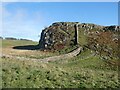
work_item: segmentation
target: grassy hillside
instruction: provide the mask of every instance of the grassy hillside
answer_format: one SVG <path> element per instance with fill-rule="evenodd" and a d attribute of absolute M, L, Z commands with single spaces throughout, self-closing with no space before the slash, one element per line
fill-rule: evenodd
<path fill-rule="evenodd" d="M 53 62 L 45 63 L 28 61 L 20 61 L 15 59 L 5 58 L 7 57 L 2 57 L 2 84 L 3 88 L 119 88 L 118 75 L 118 67 L 107 63 L 101 59 L 99 55 L 95 55 L 95 52 L 87 48 L 84 48 L 83 52 L 82 52 L 77 56 L 73 58 L 66 60 L 62 60 Z M 13 55 L 18 55 L 22 56 L 26 55 L 26 57 L 37 58 L 39 58 L 49 56 L 53 56 L 58 54 L 50 52 L 46 51 L 28 50 L 16 50 L 12 48 L 13 46 L 22 45 L 26 45 L 31 44 L 35 45 L 38 43 L 34 42 L 22 41 L 12 41 L 14 40 L 9 41 L 3 40 L 3 44 L 2 42 L 3 48 L 3 53 Z"/>

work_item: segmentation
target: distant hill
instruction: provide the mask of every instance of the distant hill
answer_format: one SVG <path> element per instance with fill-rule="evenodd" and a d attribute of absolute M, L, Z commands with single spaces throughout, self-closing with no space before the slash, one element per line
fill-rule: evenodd
<path fill-rule="evenodd" d="M 5 40 L 21 40 L 28 41 L 32 41 L 32 40 L 21 38 L 20 39 L 12 37 L 5 37 Z M 3 39 L 2 36 L 1 38 Z"/>
<path fill-rule="evenodd" d="M 28 39 L 21 39 L 23 38 L 19 39 L 20 40 L 29 41 L 33 41 Z"/>
<path fill-rule="evenodd" d="M 4 38 L 0 36 L 0 39 L 2 39 Z"/>
<path fill-rule="evenodd" d="M 5 37 L 6 40 L 17 40 L 17 38 L 9 37 Z"/>

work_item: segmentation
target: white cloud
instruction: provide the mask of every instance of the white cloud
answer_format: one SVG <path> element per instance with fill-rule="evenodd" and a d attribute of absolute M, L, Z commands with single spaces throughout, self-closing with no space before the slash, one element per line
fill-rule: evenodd
<path fill-rule="evenodd" d="M 12 36 L 22 38 L 27 38 L 37 40 L 39 39 L 38 35 L 39 35 L 41 28 L 42 30 L 43 23 L 42 23 L 44 19 L 43 18 L 40 12 L 36 12 L 31 15 L 29 15 L 28 11 L 22 8 L 17 9 L 14 13 L 12 12 L 10 12 L 4 8 L 3 11 L 4 9 L 3 14 L 4 14 L 3 19 L 3 34 L 4 38 L 6 36 Z"/>

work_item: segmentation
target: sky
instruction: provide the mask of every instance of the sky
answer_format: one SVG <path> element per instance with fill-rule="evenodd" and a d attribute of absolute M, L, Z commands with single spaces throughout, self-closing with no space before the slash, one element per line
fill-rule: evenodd
<path fill-rule="evenodd" d="M 92 23 L 102 25 L 106 25 L 104 26 L 111 25 L 118 25 L 118 3 L 116 2 L 3 2 L 2 5 L 2 32 L 0 32 L 0 36 L 7 37 L 23 38 L 30 39 L 35 41 L 39 41 L 41 32 L 44 28 L 49 26 L 50 25 L 55 22 L 73 22 L 88 23 Z M 1 12 L 1 8 L 0 10 Z"/>
<path fill-rule="evenodd" d="M 88 1 L 92 2 L 90 1 L 95 2 L 118 2 L 120 0 L 0 0 L 3 2 L 90 2 Z"/>

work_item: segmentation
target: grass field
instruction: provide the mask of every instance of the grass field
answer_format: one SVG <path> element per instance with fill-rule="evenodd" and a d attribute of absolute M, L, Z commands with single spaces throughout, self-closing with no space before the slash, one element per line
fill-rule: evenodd
<path fill-rule="evenodd" d="M 98 55 L 91 55 L 95 53 L 90 51 L 92 50 L 86 49 L 77 56 L 73 58 L 65 60 L 61 60 L 53 62 L 45 63 L 39 62 L 25 61 L 21 61 L 14 59 L 6 58 L 2 58 L 2 84 L 3 88 L 119 88 L 118 73 L 118 67 L 116 66 L 109 65 L 109 64 L 102 60 L 100 58 Z M 28 57 L 35 58 L 43 58 L 51 56 L 58 55 L 58 53 L 49 52 L 34 50 L 18 50 L 12 49 L 13 46 L 28 45 L 36 45 L 37 43 L 38 42 L 24 41 L 16 41 L 10 40 L 12 41 L 3 40 L 2 47 L 4 55 L 5 54 L 15 55 Z"/>
<path fill-rule="evenodd" d="M 39 43 L 37 42 L 30 41 L 20 40 L 2 40 L 2 48 L 11 47 L 17 46 L 28 45 L 37 45 Z"/>
<path fill-rule="evenodd" d="M 59 53 L 54 53 L 46 51 L 45 53 L 45 51 L 35 50 L 20 49 L 13 49 L 13 47 L 18 46 L 23 46 L 32 45 L 36 45 L 39 43 L 37 42 L 28 41 L 20 40 L 3 40 L 2 43 L 2 52 L 3 54 L 7 54 L 15 56 L 27 57 L 32 58 L 38 58 L 36 59 L 43 58 L 53 56 L 58 54 Z"/>

